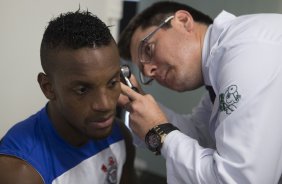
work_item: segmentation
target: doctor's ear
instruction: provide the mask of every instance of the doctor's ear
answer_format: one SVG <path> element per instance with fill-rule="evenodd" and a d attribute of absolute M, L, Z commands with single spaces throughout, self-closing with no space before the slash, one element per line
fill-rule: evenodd
<path fill-rule="evenodd" d="M 194 21 L 192 15 L 188 12 L 184 10 L 179 10 L 177 11 L 176 11 L 174 16 L 175 22 L 179 24 L 184 27 L 187 31 L 191 31 L 194 27 Z"/>
<path fill-rule="evenodd" d="M 39 84 L 42 91 L 47 99 L 52 100 L 56 99 L 55 98 L 55 94 L 53 89 L 52 84 L 50 80 L 46 74 L 41 72 L 41 73 L 38 74 L 37 80 Z"/>

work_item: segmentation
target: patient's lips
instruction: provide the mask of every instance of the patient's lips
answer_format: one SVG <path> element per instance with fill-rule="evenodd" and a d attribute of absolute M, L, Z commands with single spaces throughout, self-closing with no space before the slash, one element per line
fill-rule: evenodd
<path fill-rule="evenodd" d="M 88 125 L 92 127 L 92 128 L 101 129 L 106 128 L 112 125 L 112 124 L 114 117 L 115 116 L 110 116 L 106 118 L 103 118 L 95 120 L 89 122 Z"/>

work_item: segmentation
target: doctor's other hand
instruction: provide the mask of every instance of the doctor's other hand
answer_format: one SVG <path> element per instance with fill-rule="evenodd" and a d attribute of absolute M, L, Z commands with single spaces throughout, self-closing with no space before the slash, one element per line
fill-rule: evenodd
<path fill-rule="evenodd" d="M 135 133 L 143 140 L 144 140 L 146 134 L 149 130 L 155 126 L 160 124 L 167 123 L 167 118 L 158 105 L 154 98 L 149 94 L 143 95 L 136 92 L 129 87 L 121 83 L 121 88 L 122 92 L 120 97 L 118 103 L 121 107 L 130 112 L 129 119 L 129 123 L 130 127 L 133 131 Z"/>

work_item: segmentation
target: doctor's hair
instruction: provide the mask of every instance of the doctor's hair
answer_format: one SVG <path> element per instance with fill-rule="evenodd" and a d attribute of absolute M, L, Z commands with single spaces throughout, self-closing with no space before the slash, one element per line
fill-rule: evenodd
<path fill-rule="evenodd" d="M 134 33 L 139 27 L 143 30 L 149 27 L 153 26 L 157 26 L 160 24 L 168 17 L 175 14 L 179 10 L 184 10 L 190 13 L 194 20 L 196 22 L 208 25 L 212 24 L 213 22 L 212 18 L 205 14 L 185 4 L 169 1 L 162 1 L 155 3 L 131 19 L 131 20 L 121 33 L 118 44 L 119 51 L 122 58 L 127 60 L 131 60 L 130 48 L 130 44 L 132 37 Z M 161 28 L 165 29 L 170 28 L 172 24 L 168 23 Z"/>
<path fill-rule="evenodd" d="M 48 73 L 48 69 L 50 64 L 48 60 L 48 56 L 50 52 L 55 51 L 70 49 L 76 50 L 85 47 L 94 48 L 98 48 L 104 46 L 108 46 L 114 40 L 111 34 L 108 26 L 96 16 L 87 10 L 88 11 L 82 11 L 78 10 L 74 12 L 61 13 L 58 17 L 51 19 L 43 35 L 40 50 L 41 65 L 45 73 Z"/>

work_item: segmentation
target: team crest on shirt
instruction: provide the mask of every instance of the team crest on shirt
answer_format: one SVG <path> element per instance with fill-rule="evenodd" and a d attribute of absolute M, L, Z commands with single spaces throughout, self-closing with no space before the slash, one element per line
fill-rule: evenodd
<path fill-rule="evenodd" d="M 107 179 L 107 183 L 105 184 L 116 184 L 117 182 L 117 164 L 116 160 L 112 157 L 109 157 L 108 159 L 108 163 L 104 164 L 101 166 L 101 170 L 107 175 L 106 177 Z"/>
<path fill-rule="evenodd" d="M 221 111 L 225 111 L 226 114 L 230 114 L 238 107 L 236 106 L 239 101 L 241 97 L 241 96 L 238 92 L 237 85 L 230 85 L 225 92 L 226 93 L 221 93 L 219 96 L 219 102 L 220 100 L 219 109 Z"/>

